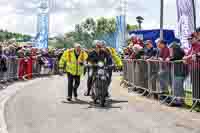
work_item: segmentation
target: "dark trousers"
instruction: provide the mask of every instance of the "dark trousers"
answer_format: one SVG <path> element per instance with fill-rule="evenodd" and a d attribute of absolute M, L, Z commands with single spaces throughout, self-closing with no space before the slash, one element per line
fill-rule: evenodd
<path fill-rule="evenodd" d="M 94 73 L 91 75 L 89 75 L 89 71 L 91 70 L 88 70 L 88 74 L 87 85 L 88 90 L 87 91 L 87 95 L 89 95 L 92 87 L 93 77 Z"/>
<path fill-rule="evenodd" d="M 71 99 L 72 95 L 72 91 L 74 95 L 74 97 L 77 97 L 78 96 L 77 91 L 78 88 L 80 84 L 80 76 L 76 76 L 72 75 L 69 73 L 67 73 L 68 77 L 68 97 L 70 97 Z"/>

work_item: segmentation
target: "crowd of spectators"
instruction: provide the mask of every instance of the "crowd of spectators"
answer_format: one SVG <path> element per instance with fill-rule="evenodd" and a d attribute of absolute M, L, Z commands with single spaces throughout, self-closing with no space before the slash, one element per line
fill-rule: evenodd
<path fill-rule="evenodd" d="M 38 75 L 44 75 L 52 73 L 57 73 L 59 72 L 58 63 L 65 49 L 58 49 L 54 48 L 50 49 L 41 49 L 35 48 L 29 45 L 21 46 L 17 45 L 15 42 L 11 41 L 9 42 L 0 44 L 0 80 L 1 82 L 5 82 L 17 80 L 23 80 L 26 75 L 26 79 L 31 79 L 33 76 Z"/>
<path fill-rule="evenodd" d="M 162 72 L 159 73 L 160 86 L 160 90 L 161 94 L 166 93 L 165 90 L 167 90 L 166 83 L 168 82 L 167 80 L 173 80 L 171 79 L 166 79 L 165 76 L 171 74 L 171 70 L 167 70 L 165 62 L 176 62 L 176 64 L 174 68 L 173 82 L 174 86 L 174 94 L 175 92 L 177 97 L 184 97 L 184 88 L 183 84 L 186 77 L 190 76 L 192 88 L 192 94 L 193 98 L 200 99 L 200 63 L 199 59 L 200 55 L 200 28 L 193 33 L 188 37 L 188 40 L 190 45 L 190 49 L 185 49 L 181 47 L 181 43 L 177 41 L 172 42 L 171 44 L 166 44 L 168 43 L 164 40 L 158 39 L 156 41 L 156 47 L 153 46 L 153 42 L 151 40 L 143 41 L 139 39 L 136 37 L 132 37 L 130 42 L 128 46 L 123 50 L 123 58 L 126 59 L 133 59 L 137 60 L 140 59 L 148 61 L 154 61 L 163 62 L 165 65 L 161 66 Z M 180 68 L 184 69 L 183 72 Z M 164 97 L 160 99 L 164 99 L 166 97 Z M 135 75 L 138 76 L 140 75 Z"/>
<path fill-rule="evenodd" d="M 179 60 L 183 59 L 188 61 L 193 57 L 197 55 L 200 51 L 200 28 L 195 31 L 197 32 L 192 33 L 188 38 L 189 44 L 190 42 L 191 47 L 188 51 L 188 49 L 182 49 L 181 46 L 180 42 L 177 40 L 176 40 L 170 44 L 167 44 L 167 42 L 158 38 L 155 42 L 156 42 L 156 47 L 153 46 L 153 44 L 152 40 L 150 40 L 144 41 L 134 36 L 131 39 L 131 40 L 126 48 L 124 48 L 123 53 L 123 58 L 126 59 L 156 59 L 162 61 Z"/>

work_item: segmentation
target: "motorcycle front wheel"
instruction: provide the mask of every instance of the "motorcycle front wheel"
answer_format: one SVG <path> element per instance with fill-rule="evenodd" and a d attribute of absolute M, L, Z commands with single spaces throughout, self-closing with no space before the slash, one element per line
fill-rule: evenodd
<path fill-rule="evenodd" d="M 106 102 L 105 98 L 102 97 L 100 100 L 100 105 L 101 107 L 105 107 L 105 102 Z"/>

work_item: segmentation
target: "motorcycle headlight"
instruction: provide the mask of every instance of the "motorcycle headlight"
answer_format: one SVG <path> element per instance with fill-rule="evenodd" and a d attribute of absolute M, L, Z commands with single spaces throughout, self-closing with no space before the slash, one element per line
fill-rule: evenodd
<path fill-rule="evenodd" d="M 104 70 L 103 69 L 99 69 L 98 72 L 99 75 L 104 75 Z"/>
<path fill-rule="evenodd" d="M 101 67 L 105 66 L 104 65 L 104 63 L 102 62 L 98 62 L 98 66 Z"/>

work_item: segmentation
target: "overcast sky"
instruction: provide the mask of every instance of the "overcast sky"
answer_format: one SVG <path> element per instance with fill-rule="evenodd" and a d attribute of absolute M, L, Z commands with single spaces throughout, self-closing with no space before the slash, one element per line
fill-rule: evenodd
<path fill-rule="evenodd" d="M 50 34 L 61 34 L 68 31 L 73 29 L 75 23 L 79 23 L 83 20 L 88 17 L 98 17 L 102 16 L 107 17 L 115 17 L 118 13 L 116 9 L 119 5 L 119 0 L 51 0 L 50 23 Z M 38 0 L 0 0 L 0 29 L 7 29 L 8 31 L 24 33 L 35 35 L 36 34 L 37 16 L 36 18 L 37 12 Z M 145 20 L 143 24 L 143 29 L 150 29 L 159 28 L 159 0 L 129 0 L 128 4 L 127 19 L 128 23 L 132 24 L 136 24 L 135 18 L 139 15 L 144 17 Z M 165 20 L 164 24 L 165 28 L 176 29 L 176 0 L 165 0 L 165 15 L 164 20 Z"/>

